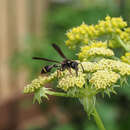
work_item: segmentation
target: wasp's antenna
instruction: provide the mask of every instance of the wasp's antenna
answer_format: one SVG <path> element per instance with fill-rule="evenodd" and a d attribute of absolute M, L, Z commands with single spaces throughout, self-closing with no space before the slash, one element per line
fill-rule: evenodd
<path fill-rule="evenodd" d="M 57 61 L 45 58 L 37 57 L 32 57 L 32 59 L 37 60 L 41 60 L 51 62 L 59 63 L 61 62 Z"/>
<path fill-rule="evenodd" d="M 85 72 L 84 69 L 83 65 L 80 63 L 79 63 L 81 66 L 83 72 Z"/>

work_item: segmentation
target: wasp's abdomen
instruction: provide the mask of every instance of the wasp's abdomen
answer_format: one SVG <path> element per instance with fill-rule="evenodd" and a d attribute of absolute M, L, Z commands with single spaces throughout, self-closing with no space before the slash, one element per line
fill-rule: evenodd
<path fill-rule="evenodd" d="M 52 66 L 46 65 L 48 66 L 43 67 L 41 71 L 41 74 L 44 74 L 50 72 L 53 66 Z"/>

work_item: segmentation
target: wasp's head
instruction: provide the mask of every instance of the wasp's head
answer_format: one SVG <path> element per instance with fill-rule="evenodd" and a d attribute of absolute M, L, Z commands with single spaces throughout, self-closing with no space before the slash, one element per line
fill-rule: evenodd
<path fill-rule="evenodd" d="M 70 61 L 70 65 L 72 69 L 73 67 L 73 69 L 77 70 L 78 66 L 78 63 L 75 61 Z"/>

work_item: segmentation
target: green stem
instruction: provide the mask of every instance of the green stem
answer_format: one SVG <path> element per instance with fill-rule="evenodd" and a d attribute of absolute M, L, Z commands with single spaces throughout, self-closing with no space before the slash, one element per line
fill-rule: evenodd
<path fill-rule="evenodd" d="M 105 130 L 103 123 L 99 115 L 96 110 L 96 108 L 94 108 L 93 114 L 92 114 L 99 129 L 100 130 Z"/>
<path fill-rule="evenodd" d="M 129 52 L 130 50 L 129 49 L 124 43 L 121 39 L 120 36 L 116 35 L 115 37 L 117 41 L 125 50 Z"/>
<path fill-rule="evenodd" d="M 68 97 L 69 96 L 65 93 L 59 92 L 55 92 L 51 91 L 49 94 L 49 95 L 58 96 Z"/>
<path fill-rule="evenodd" d="M 80 98 L 79 100 L 83 106 L 84 108 L 84 109 L 88 115 L 88 116 L 92 115 L 93 116 L 98 128 L 100 129 L 98 130 L 105 130 L 104 126 L 101 119 L 100 118 L 100 117 L 96 110 L 95 105 L 96 97 L 94 96 L 90 97 L 92 96 L 88 97 Z"/>
<path fill-rule="evenodd" d="M 62 92 L 57 92 L 51 91 L 50 90 L 49 95 L 58 96 L 65 97 L 78 98 L 75 96 L 71 96 L 67 94 Z"/>

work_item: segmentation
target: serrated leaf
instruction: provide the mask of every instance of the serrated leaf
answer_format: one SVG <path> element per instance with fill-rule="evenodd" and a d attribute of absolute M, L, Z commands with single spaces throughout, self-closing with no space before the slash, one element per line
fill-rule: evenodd
<path fill-rule="evenodd" d="M 37 100 L 40 105 L 42 102 L 42 98 L 44 98 L 48 99 L 47 93 L 48 95 L 49 93 L 49 89 L 44 87 L 40 88 L 34 93 L 33 103 L 35 103 Z"/>
<path fill-rule="evenodd" d="M 122 77 L 120 80 L 120 85 L 122 88 L 124 84 L 128 85 L 128 83 L 126 77 Z"/>

